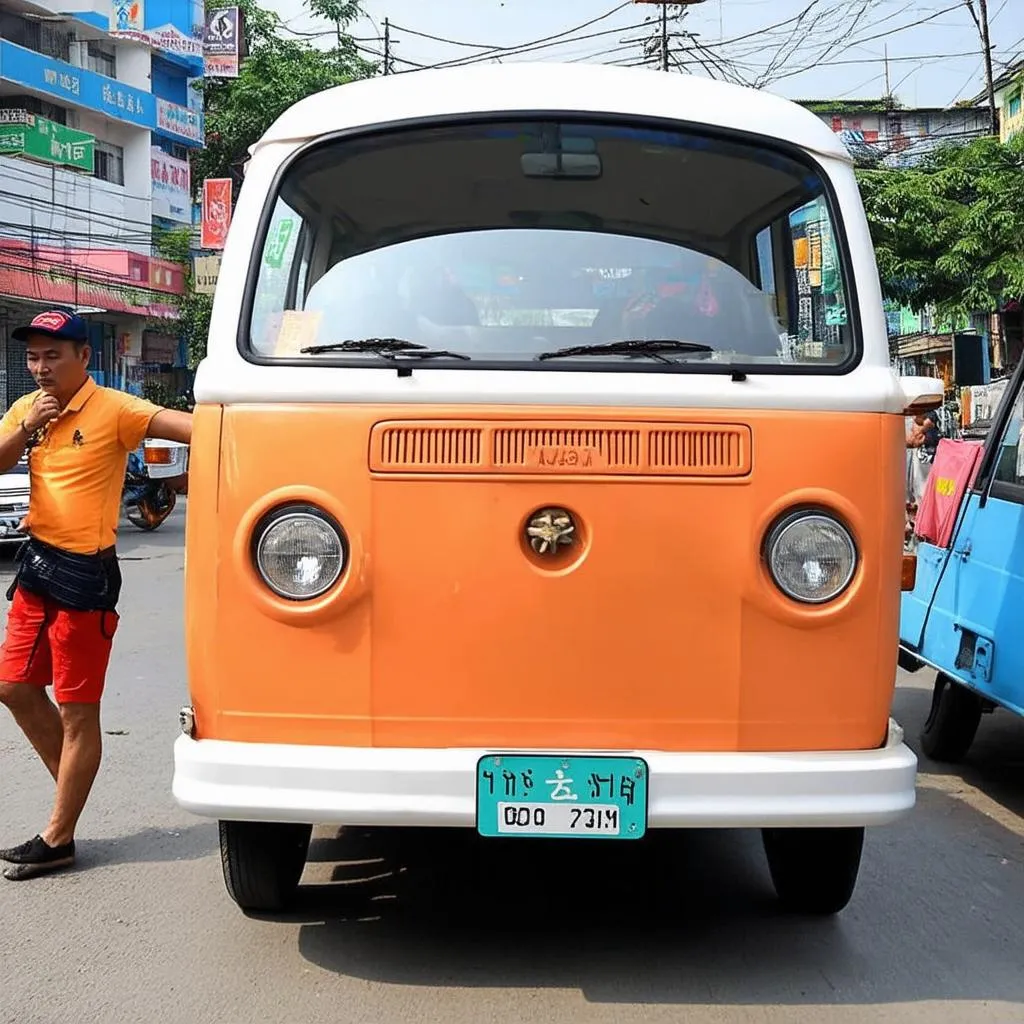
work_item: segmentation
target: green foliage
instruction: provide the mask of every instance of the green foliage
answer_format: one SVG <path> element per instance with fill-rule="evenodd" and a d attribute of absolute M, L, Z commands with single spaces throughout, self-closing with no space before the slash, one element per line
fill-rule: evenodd
<path fill-rule="evenodd" d="M 948 145 L 937 150 L 915 169 L 861 169 L 857 174 L 871 230 L 881 280 L 887 298 L 918 311 L 933 305 L 941 317 L 958 319 L 973 312 L 993 312 L 1007 300 L 1024 298 L 1024 136 L 1002 145 L 996 138 L 979 138 L 965 145 Z"/>
<path fill-rule="evenodd" d="M 175 393 L 172 389 L 158 379 L 150 379 L 143 383 L 142 392 L 145 399 L 164 408 L 186 411 L 191 411 L 191 407 L 186 397 Z"/>
<path fill-rule="evenodd" d="M 249 56 L 243 60 L 238 79 L 209 80 L 203 83 L 207 147 L 192 158 L 192 179 L 197 193 L 205 177 L 232 177 L 237 191 L 249 149 L 284 111 L 298 101 L 316 92 L 374 74 L 377 66 L 361 58 L 352 39 L 342 30 L 360 13 L 357 0 L 307 0 L 311 13 L 327 19 L 339 28 L 331 49 L 318 49 L 304 41 L 282 35 L 279 16 L 257 6 L 254 0 L 239 0 L 244 13 Z"/>
<path fill-rule="evenodd" d="M 185 227 L 168 231 L 154 232 L 153 241 L 154 248 L 160 257 L 180 264 L 185 274 L 185 293 L 176 299 L 179 332 L 186 342 L 189 368 L 195 369 L 206 353 L 212 307 L 212 297 L 195 291 L 191 260 L 191 246 L 192 232 L 190 228 Z"/>
<path fill-rule="evenodd" d="M 198 198 L 204 177 L 230 177 L 234 182 L 236 196 L 250 148 L 286 109 L 308 95 L 376 73 L 376 66 L 361 58 L 352 39 L 343 31 L 359 14 L 359 0 L 306 0 L 309 12 L 334 24 L 338 30 L 331 49 L 321 50 L 284 34 L 279 16 L 258 6 L 253 0 L 238 0 L 243 11 L 248 55 L 243 59 L 238 79 L 208 80 L 202 83 L 206 130 L 206 148 L 191 157 L 192 182 Z M 177 304 L 179 328 L 187 344 L 191 369 L 205 358 L 213 298 L 195 292 L 191 264 L 192 230 L 184 228 L 165 232 L 154 238 L 155 250 L 164 258 L 183 265 L 186 276 L 186 291 Z"/>

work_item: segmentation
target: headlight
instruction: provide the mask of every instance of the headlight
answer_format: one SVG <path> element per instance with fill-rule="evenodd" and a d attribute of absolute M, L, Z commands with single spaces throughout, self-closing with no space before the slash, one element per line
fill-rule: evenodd
<path fill-rule="evenodd" d="M 803 603 L 820 604 L 837 598 L 849 585 L 857 567 L 857 554 L 854 541 L 848 529 L 835 518 L 821 512 L 804 512 L 786 516 L 769 534 L 766 550 L 769 571 L 776 585 L 790 598 Z"/>
<path fill-rule="evenodd" d="M 279 509 L 267 517 L 256 531 L 254 553 L 257 570 L 269 588 L 280 596 L 297 601 L 314 599 L 327 592 L 337 581 L 344 570 L 347 557 L 346 543 L 340 528 L 324 513 L 309 507 Z"/>

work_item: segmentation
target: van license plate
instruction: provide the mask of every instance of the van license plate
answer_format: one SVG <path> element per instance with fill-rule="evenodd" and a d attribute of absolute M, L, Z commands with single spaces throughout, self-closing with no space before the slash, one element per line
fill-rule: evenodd
<path fill-rule="evenodd" d="M 477 830 L 484 837 L 533 836 L 568 838 L 640 839 L 646 832 L 649 770 L 645 761 L 637 757 L 489 755 L 477 762 Z"/>

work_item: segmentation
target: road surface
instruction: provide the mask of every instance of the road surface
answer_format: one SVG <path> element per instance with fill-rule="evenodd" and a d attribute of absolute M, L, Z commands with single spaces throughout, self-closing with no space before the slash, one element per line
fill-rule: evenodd
<path fill-rule="evenodd" d="M 340 841 L 331 831 L 316 834 L 299 911 L 283 922 L 246 919 L 223 891 L 215 826 L 177 810 L 169 792 L 178 707 L 185 701 L 181 605 L 183 517 L 178 513 L 152 536 L 125 527 L 123 614 L 104 705 L 105 762 L 79 832 L 79 868 L 67 875 L 17 884 L 0 881 L 0 1020 L 14 1024 L 317 1022 L 487 1024 L 547 1022 L 787 1022 L 1022 1022 L 1024 1011 L 1024 724 L 1002 713 L 985 719 L 969 761 L 955 772 L 922 761 L 918 807 L 909 820 L 869 834 L 860 884 L 850 907 L 837 919 L 818 922 L 779 915 L 756 834 L 698 832 L 653 838 L 643 853 L 632 844 L 567 845 L 540 855 L 532 844 L 503 845 L 422 833 L 404 841 L 373 832 Z M 0 719 L 0 843 L 21 841 L 43 826 L 51 798 L 50 781 L 7 716 Z M 894 709 L 913 740 L 926 714 L 929 693 L 923 676 L 902 678 Z M 10 576 L 10 559 L 0 554 L 0 583 Z"/>

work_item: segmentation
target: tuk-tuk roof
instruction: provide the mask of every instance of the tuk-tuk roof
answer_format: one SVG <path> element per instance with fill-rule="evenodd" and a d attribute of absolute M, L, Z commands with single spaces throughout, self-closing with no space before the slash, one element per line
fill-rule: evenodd
<path fill-rule="evenodd" d="M 851 162 L 851 157 L 839 138 L 815 115 L 795 103 L 770 93 L 690 75 L 582 64 L 516 63 L 408 72 L 353 82 L 309 96 L 283 113 L 252 149 L 253 154 L 265 143 L 282 141 L 301 142 L 348 129 L 445 116 L 539 112 L 649 117 L 736 130 L 788 142 L 817 154 Z"/>

